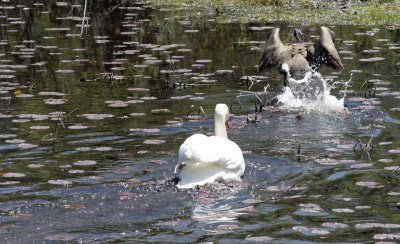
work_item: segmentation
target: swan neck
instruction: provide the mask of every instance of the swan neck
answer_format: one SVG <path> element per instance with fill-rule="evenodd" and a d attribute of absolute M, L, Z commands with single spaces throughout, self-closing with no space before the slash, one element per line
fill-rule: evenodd
<path fill-rule="evenodd" d="M 227 134 L 225 124 L 224 118 L 221 115 L 215 114 L 215 118 L 214 125 L 215 126 L 214 131 L 215 136 L 222 137 L 227 139 Z"/>

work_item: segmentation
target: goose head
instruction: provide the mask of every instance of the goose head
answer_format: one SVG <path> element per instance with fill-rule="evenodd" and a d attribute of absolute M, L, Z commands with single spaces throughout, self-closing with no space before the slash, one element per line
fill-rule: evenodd
<path fill-rule="evenodd" d="M 301 41 L 301 35 L 303 34 L 300 29 L 296 28 L 293 29 L 293 34 L 297 41 L 297 43 L 300 43 Z"/>
<path fill-rule="evenodd" d="M 226 130 L 227 126 L 229 128 L 228 122 L 229 116 L 229 109 L 227 105 L 225 104 L 217 104 L 215 108 L 214 117 L 214 132 L 215 136 L 223 137 L 227 139 L 227 134 Z"/>

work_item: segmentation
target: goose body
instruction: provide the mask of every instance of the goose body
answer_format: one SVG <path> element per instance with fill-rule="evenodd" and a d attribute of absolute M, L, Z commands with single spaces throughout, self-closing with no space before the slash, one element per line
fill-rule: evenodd
<path fill-rule="evenodd" d="M 339 56 L 334 44 L 335 38 L 335 33 L 328 28 L 322 26 L 319 40 L 317 43 L 307 42 L 287 44 L 283 44 L 279 36 L 279 28 L 274 28 L 268 32 L 266 40 L 266 45 L 258 66 L 259 72 L 264 71 L 269 71 L 270 69 L 277 68 L 284 76 L 284 85 L 286 86 L 291 79 L 296 80 L 301 80 L 305 78 L 307 74 L 314 70 L 318 70 L 323 65 L 325 65 L 339 71 L 344 69 Z M 300 40 L 297 32 L 296 40 Z"/>
<path fill-rule="evenodd" d="M 195 134 L 186 139 L 180 147 L 179 152 L 178 164 L 175 169 L 175 174 L 179 174 L 178 177 L 180 180 L 177 185 L 178 188 L 191 188 L 213 182 L 220 179 L 225 182 L 229 182 L 233 180 L 239 180 L 243 174 L 245 169 L 245 164 L 242 152 L 239 146 L 235 143 L 227 138 L 225 123 L 229 116 L 229 108 L 224 104 L 217 104 L 215 111 L 215 136 L 208 136 L 201 134 Z"/>

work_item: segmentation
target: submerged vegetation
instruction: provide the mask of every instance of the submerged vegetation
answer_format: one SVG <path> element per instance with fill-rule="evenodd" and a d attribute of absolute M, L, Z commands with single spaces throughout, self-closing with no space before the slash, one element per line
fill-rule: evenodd
<path fill-rule="evenodd" d="M 240 0 L 201 0 L 197 1 L 185 0 L 150 0 L 153 4 L 166 7 L 171 6 L 187 9 L 194 9 L 196 14 L 200 15 L 201 13 L 214 15 L 219 22 L 284 22 L 310 24 L 316 23 L 323 24 L 331 24 L 376 25 L 386 25 L 392 28 L 399 28 L 400 22 L 400 3 L 398 0 L 388 1 L 375 0 L 353 1 L 346 0 L 342 1 L 321 1 L 303 0 L 299 1 L 285 0 L 252 0 L 248 1 Z"/>

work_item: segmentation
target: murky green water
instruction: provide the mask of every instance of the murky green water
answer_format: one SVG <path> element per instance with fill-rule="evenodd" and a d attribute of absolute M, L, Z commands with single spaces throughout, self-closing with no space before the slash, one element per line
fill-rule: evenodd
<path fill-rule="evenodd" d="M 281 92 L 281 76 L 274 72 L 250 87 L 240 77 L 259 75 L 256 68 L 265 34 L 260 25 L 216 24 L 212 16 L 201 16 L 197 19 L 186 19 L 185 12 L 154 9 L 148 5 L 131 2 L 120 5 L 106 1 L 96 1 L 88 6 L 89 25 L 81 30 L 83 7 L 61 2 L 19 1 L 1 4 L 0 79 L 0 238 L 4 243 L 43 242 L 171 242 L 183 243 L 201 241 L 237 243 L 272 240 L 277 243 L 362 242 L 396 241 L 400 236 L 399 104 L 400 46 L 400 31 L 377 27 L 336 26 L 337 44 L 345 69 L 340 75 L 322 69 L 323 76 L 342 82 L 348 81 L 352 73 L 352 86 L 347 88 L 346 108 L 339 112 L 328 112 L 323 108 L 310 112 L 266 107 L 255 124 L 246 122 L 247 116 L 253 113 L 255 99 L 251 97 L 237 97 L 245 91 L 261 92 L 270 83 L 267 100 Z M 242 183 L 218 184 L 198 190 L 180 191 L 164 182 L 171 178 L 179 146 L 190 134 L 213 132 L 213 106 L 222 102 L 230 105 L 234 114 L 229 137 L 245 151 L 246 171 Z M 374 147 L 369 158 L 365 151 L 352 151 L 359 138 L 365 145 L 372 135 Z M 205 110 L 205 118 L 187 117 L 191 104 L 195 107 L 193 114 L 198 115 L 199 105 Z M 318 27 L 302 27 L 306 37 L 311 40 L 318 33 Z M 291 41 L 291 26 L 280 25 L 283 40 Z M 344 85 L 338 84 L 331 92 L 338 97 L 343 97 Z M 303 157 L 296 157 L 299 143 Z"/>

